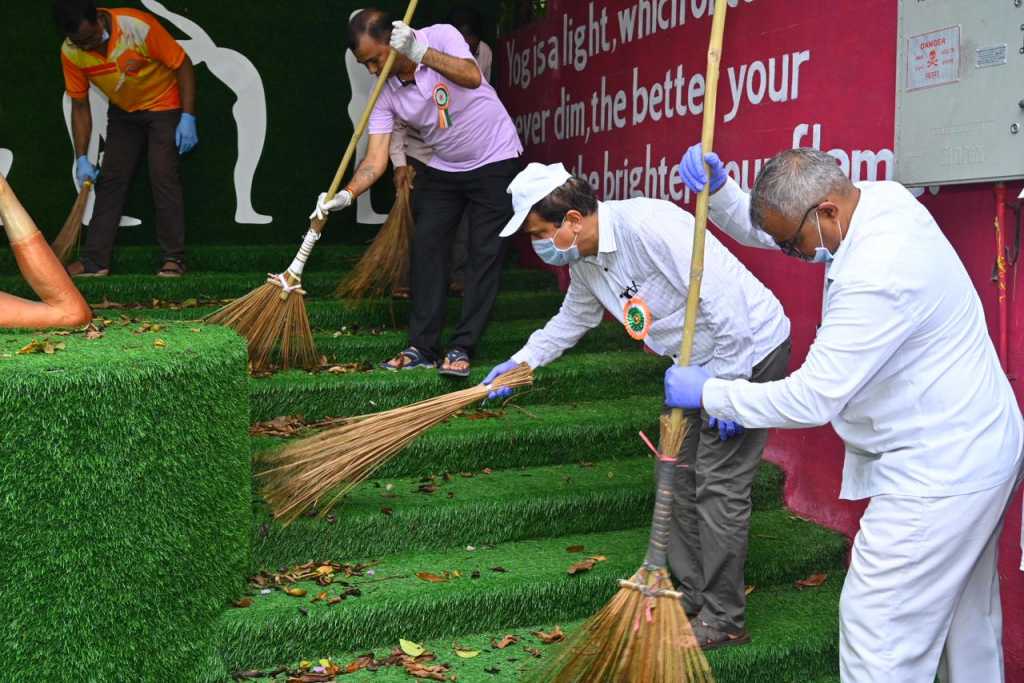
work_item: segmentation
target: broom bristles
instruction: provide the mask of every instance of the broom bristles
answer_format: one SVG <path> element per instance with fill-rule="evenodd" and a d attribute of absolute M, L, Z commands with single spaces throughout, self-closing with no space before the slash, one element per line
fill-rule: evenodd
<path fill-rule="evenodd" d="M 522 365 L 494 379 L 491 385 L 478 385 L 380 413 L 356 416 L 335 427 L 293 443 L 271 458 L 272 467 L 258 475 L 266 481 L 264 494 L 276 517 L 289 524 L 315 503 L 322 514 L 331 509 L 337 501 L 425 431 L 449 418 L 462 409 L 487 397 L 489 391 L 499 387 L 518 388 L 532 383 L 532 371 L 528 366 Z M 319 505 L 329 493 L 331 498 L 323 505 Z"/>
<path fill-rule="evenodd" d="M 373 241 L 352 271 L 337 287 L 335 296 L 348 299 L 386 296 L 396 287 L 406 281 L 409 268 L 411 232 L 413 223 L 409 188 L 404 186 L 397 190 L 395 202 L 387 218 Z M 409 167 L 410 183 L 414 178 L 415 170 Z"/>
<path fill-rule="evenodd" d="M 276 358 L 283 370 L 292 367 L 307 369 L 316 366 L 319 362 L 302 290 L 291 291 L 286 298 L 282 298 L 283 288 L 275 281 L 271 280 L 244 296 L 228 304 L 205 318 L 206 322 L 228 326 L 247 339 L 250 364 L 256 370 L 267 369 Z"/>
<path fill-rule="evenodd" d="M 80 242 L 82 227 L 82 223 L 93 183 L 87 180 L 83 184 L 63 226 L 51 245 L 52 249 L 60 262 L 65 265 L 69 263 Z"/>

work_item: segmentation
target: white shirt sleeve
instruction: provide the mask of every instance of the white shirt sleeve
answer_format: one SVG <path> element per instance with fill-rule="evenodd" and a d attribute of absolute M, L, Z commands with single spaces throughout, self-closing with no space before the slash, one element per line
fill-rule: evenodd
<path fill-rule="evenodd" d="M 537 368 L 549 364 L 558 358 L 567 350 L 573 347 L 586 332 L 600 324 L 604 314 L 604 309 L 601 303 L 579 279 L 573 278 L 559 311 L 543 328 L 534 332 L 522 349 L 510 358 L 518 363 L 526 362 L 531 368 Z"/>
<path fill-rule="evenodd" d="M 855 281 L 833 284 L 827 316 L 801 368 L 785 379 L 773 382 L 756 384 L 743 381 L 708 380 L 703 391 L 704 408 L 710 415 L 737 422 L 747 428 L 797 428 L 818 426 L 828 423 L 840 413 L 849 401 L 891 357 L 918 324 L 917 315 L 909 307 L 902 292 Z"/>
<path fill-rule="evenodd" d="M 389 154 L 394 167 L 398 167 L 407 165 L 407 160 L 405 151 L 406 145 L 406 137 L 407 125 L 403 122 L 396 120 L 394 126 L 391 136 L 389 148 Z"/>
<path fill-rule="evenodd" d="M 715 225 L 743 245 L 774 250 L 779 250 L 778 246 L 770 235 L 751 223 L 749 215 L 750 196 L 730 177 L 718 191 L 709 198 L 709 216 Z"/>
<path fill-rule="evenodd" d="M 725 250 L 719 243 L 711 244 L 709 239 L 705 249 L 705 264 L 700 295 L 698 315 L 711 331 L 714 346 L 713 357 L 703 366 L 715 376 L 729 379 L 750 377 L 755 360 L 754 353 L 755 346 L 747 312 L 749 308 L 742 288 L 721 269 L 716 267 L 716 248 Z M 673 205 L 670 209 L 650 216 L 659 224 L 647 226 L 640 246 L 657 269 L 672 283 L 678 283 L 677 288 L 685 301 L 688 289 L 692 239 L 692 229 L 688 231 L 686 239 L 679 238 L 678 227 L 680 220 L 688 222 L 691 229 L 694 221 L 691 215 Z M 666 227 L 676 233 L 666 232 Z"/>

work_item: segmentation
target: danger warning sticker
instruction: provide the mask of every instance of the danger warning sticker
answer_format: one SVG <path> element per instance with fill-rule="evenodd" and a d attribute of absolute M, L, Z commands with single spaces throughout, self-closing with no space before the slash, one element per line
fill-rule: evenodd
<path fill-rule="evenodd" d="M 952 26 L 908 38 L 908 61 L 906 91 L 909 91 L 954 83 L 959 81 L 960 51 L 960 26 Z"/>

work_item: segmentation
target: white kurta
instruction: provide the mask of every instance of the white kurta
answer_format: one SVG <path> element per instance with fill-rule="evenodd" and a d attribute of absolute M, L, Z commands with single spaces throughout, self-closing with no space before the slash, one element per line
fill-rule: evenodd
<path fill-rule="evenodd" d="M 680 347 L 688 286 L 694 222 L 692 215 L 668 201 L 638 198 L 621 201 L 601 202 L 598 206 L 599 254 L 583 258 L 570 266 L 571 282 L 559 312 L 541 329 L 532 334 L 527 344 L 511 358 L 535 368 L 548 364 L 577 343 L 585 333 L 602 322 L 605 311 L 624 323 L 624 305 L 635 295 L 645 301 L 653 320 L 645 343 L 654 353 L 675 358 Z M 745 268 L 712 234 L 707 235 L 704 272 L 692 359 L 717 376 L 750 378 L 753 367 L 789 338 L 790 323 L 776 297 Z"/>
<path fill-rule="evenodd" d="M 844 240 L 830 268 L 826 316 L 802 367 L 784 380 L 759 385 L 713 379 L 704 386 L 704 406 L 709 414 L 736 421 L 747 427 L 809 427 L 830 423 L 847 444 L 841 498 L 860 499 L 880 494 L 946 496 L 970 493 L 992 487 L 1017 475 L 1024 436 L 1021 413 L 987 331 L 981 301 L 961 261 L 927 210 L 901 184 L 890 182 L 858 182 L 861 197 Z M 749 224 L 749 198 L 731 181 L 711 199 L 711 220 L 745 244 L 769 246 L 770 237 Z"/>
<path fill-rule="evenodd" d="M 960 260 L 926 209 L 900 184 L 889 182 L 865 182 L 846 236 L 829 270 L 824 321 L 802 367 L 784 380 L 764 384 L 710 379 L 702 395 L 706 412 L 751 427 L 810 427 L 830 422 L 847 444 L 841 498 L 872 498 L 860 524 L 840 605 L 840 666 L 843 683 L 880 683 L 933 680 L 938 669 L 942 682 L 1003 681 L 1001 615 L 996 557 L 1002 518 L 1020 470 L 1024 426 L 1018 405 L 989 338 L 980 300 Z M 749 223 L 749 197 L 731 180 L 711 200 L 711 219 L 744 244 L 778 249 L 770 237 Z"/>

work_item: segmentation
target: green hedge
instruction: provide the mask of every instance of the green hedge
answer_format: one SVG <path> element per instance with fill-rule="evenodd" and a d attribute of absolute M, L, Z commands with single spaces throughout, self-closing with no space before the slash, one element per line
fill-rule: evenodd
<path fill-rule="evenodd" d="M 248 417 L 244 347 L 237 335 L 216 327 L 175 326 L 139 334 L 137 326 L 111 326 L 100 339 L 89 340 L 82 334 L 49 337 L 55 352 L 19 355 L 18 350 L 43 335 L 0 334 L 0 435 L 0 554 L 5 564 L 0 596 L 5 625 L 0 641 L 0 679 L 14 681 L 192 681 L 210 666 L 212 629 L 216 619 L 240 589 L 251 551 L 250 463 L 246 430 Z"/>

